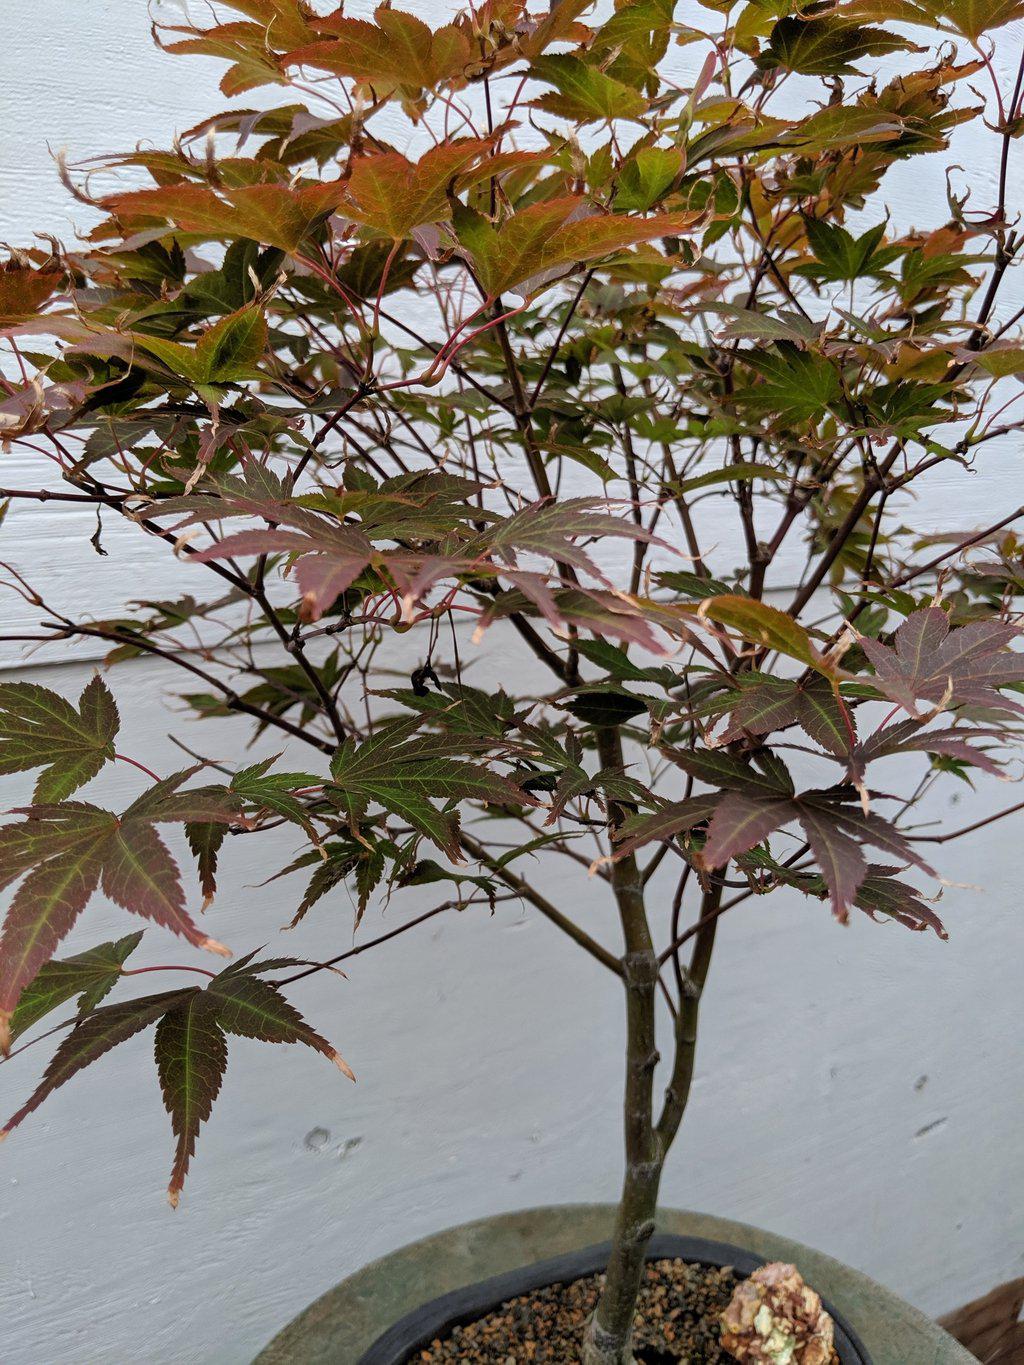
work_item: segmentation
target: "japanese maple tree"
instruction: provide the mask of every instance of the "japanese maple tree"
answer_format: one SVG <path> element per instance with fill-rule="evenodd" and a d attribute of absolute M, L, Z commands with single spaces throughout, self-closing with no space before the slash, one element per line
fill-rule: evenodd
<path fill-rule="evenodd" d="M 0 274 L 0 325 L 5 351 L 0 433 L 39 469 L 34 487 L 0 489 L 14 523 L 43 503 L 95 511 L 97 529 L 117 517 L 164 546 L 178 594 L 101 620 L 68 615 L 37 563 L 8 563 L 5 582 L 37 610 L 38 627 L 6 641 L 103 643 L 106 663 L 76 700 L 29 680 L 0 682 L 0 774 L 34 774 L 34 787 L 0 830 L 0 886 L 12 889 L 0 947 L 0 1040 L 4 1053 L 64 1005 L 53 1059 L 4 1132 L 112 1047 L 150 1027 L 175 1142 L 169 1197 L 175 1205 L 236 1036 L 309 1046 L 352 1073 L 291 1002 L 292 984 L 351 955 L 348 931 L 326 964 L 243 952 L 220 970 L 166 967 L 167 989 L 139 996 L 126 980 L 141 931 L 65 956 L 60 946 L 96 894 L 215 955 L 217 868 L 228 839 L 290 834 L 294 921 L 352 894 L 358 913 L 436 885 L 439 904 L 387 932 L 411 931 L 431 915 L 515 896 L 604 965 L 626 1001 L 625 1178 L 607 1279 L 584 1349 L 588 1365 L 628 1362 L 635 1302 L 662 1171 L 692 1087 L 699 1006 L 721 916 L 750 899 L 798 891 L 841 924 L 857 913 L 946 937 L 935 903 L 943 843 L 975 826 L 922 833 L 913 811 L 934 784 L 1003 773 L 1022 709 L 1024 658 L 1017 647 L 1024 558 L 1013 530 L 1024 506 L 919 539 L 907 510 L 934 471 L 977 468 L 998 439 L 1019 431 L 1024 339 L 1001 294 L 1024 244 L 1007 191 L 1024 118 L 1024 59 L 1001 75 L 997 48 L 1024 0 L 725 0 L 559 2 L 536 14 L 521 0 L 484 0 L 436 27 L 386 4 L 364 18 L 301 0 L 228 0 L 205 25 L 157 28 L 165 49 L 226 59 L 222 91 L 235 102 L 167 146 L 107 157 L 102 196 L 88 167 L 63 173 L 95 224 L 81 241 L 12 246 Z M 281 758 L 223 764 L 198 748 L 182 771 L 164 775 L 117 747 L 116 665 L 150 654 L 177 670 L 191 711 L 280 739 Z M 886 205 L 886 178 L 917 157 L 944 157 L 957 126 L 973 119 L 991 143 L 995 195 L 950 176 L 948 203 L 921 205 L 926 224 L 897 229 Z M 614 944 L 549 900 L 541 870 L 554 858 L 617 906 L 622 934 Z M 521 647 L 523 669 L 496 695 L 474 687 L 469 666 L 491 631 Z M 111 812 L 82 795 L 107 763 L 139 767 L 137 800 Z"/>

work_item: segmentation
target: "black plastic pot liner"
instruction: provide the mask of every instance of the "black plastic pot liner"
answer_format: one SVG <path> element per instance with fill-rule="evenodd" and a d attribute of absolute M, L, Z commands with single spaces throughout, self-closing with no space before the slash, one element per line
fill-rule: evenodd
<path fill-rule="evenodd" d="M 413 1310 L 381 1335 L 361 1357 L 357 1365 L 407 1365 L 413 1353 L 459 1326 L 479 1319 L 507 1300 L 556 1283 L 567 1283 L 605 1270 L 610 1250 L 609 1241 L 551 1259 L 525 1266 L 445 1294 Z M 708 1240 L 666 1233 L 652 1236 L 645 1258 L 649 1260 L 675 1258 L 710 1267 L 732 1266 L 740 1277 L 749 1276 L 764 1260 L 741 1248 Z M 823 1300 L 824 1306 L 835 1322 L 835 1344 L 841 1365 L 872 1365 L 871 1359 L 854 1330 L 830 1302 Z"/>

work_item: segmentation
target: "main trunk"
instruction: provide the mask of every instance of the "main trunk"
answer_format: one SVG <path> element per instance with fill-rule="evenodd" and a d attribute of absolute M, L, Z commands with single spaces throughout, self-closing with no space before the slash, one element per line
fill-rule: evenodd
<path fill-rule="evenodd" d="M 625 1174 L 604 1291 L 587 1330 L 583 1357 L 584 1365 L 630 1365 L 633 1318 L 643 1269 L 646 1246 L 654 1230 L 658 1192 L 665 1148 L 653 1122 L 654 1074 L 659 1060 L 656 1045 L 655 1003 L 659 968 L 646 915 L 643 881 L 634 855 L 628 855 L 611 864 L 611 878 L 623 933 L 625 952 L 622 962 L 626 999 L 626 1066 L 624 1106 Z M 624 762 L 618 732 L 602 728 L 597 734 L 599 756 L 604 767 L 617 768 Z M 610 802 L 610 823 L 613 831 L 622 820 L 623 812 Z"/>
<path fill-rule="evenodd" d="M 658 965 L 653 951 L 625 955 L 624 961 L 627 997 L 627 1048 L 625 1098 L 625 1172 L 604 1290 L 587 1332 L 583 1356 L 584 1365 L 629 1365 L 633 1360 L 631 1344 L 633 1322 L 648 1241 L 654 1230 L 659 1187 L 664 1157 L 661 1140 L 654 1127 L 652 1110 L 653 1076 L 658 1058 L 655 1046 L 655 993 Z"/>
<path fill-rule="evenodd" d="M 621 962 L 626 995 L 626 1071 L 624 1095 L 625 1172 L 603 1292 L 586 1332 L 582 1365 L 633 1365 L 632 1330 L 648 1241 L 654 1231 L 659 1188 L 665 1157 L 677 1133 L 692 1085 L 700 997 L 709 969 L 721 899 L 721 883 L 705 889 L 688 972 L 678 971 L 683 988 L 675 1019 L 671 1071 L 660 1116 L 655 1122 L 653 1106 L 654 1078 L 659 1059 L 656 1044 L 656 1001 L 659 967 L 646 914 L 644 883 L 635 858 L 630 855 L 612 863 L 611 874 L 626 950 Z M 621 743 L 616 731 L 600 730 L 597 737 L 600 760 L 606 768 L 622 765 Z M 614 831 L 623 814 L 610 802 L 610 822 Z"/>

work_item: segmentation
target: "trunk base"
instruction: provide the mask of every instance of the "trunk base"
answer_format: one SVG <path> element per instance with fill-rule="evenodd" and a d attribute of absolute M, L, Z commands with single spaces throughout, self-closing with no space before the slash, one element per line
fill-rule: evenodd
<path fill-rule="evenodd" d="M 636 1365 L 631 1342 L 621 1343 L 616 1335 L 606 1332 L 598 1326 L 595 1320 L 591 1319 L 586 1331 L 580 1365 Z"/>

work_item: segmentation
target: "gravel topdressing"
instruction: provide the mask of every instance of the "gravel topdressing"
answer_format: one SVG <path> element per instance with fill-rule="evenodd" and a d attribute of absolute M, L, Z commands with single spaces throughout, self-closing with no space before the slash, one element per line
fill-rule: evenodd
<path fill-rule="evenodd" d="M 477 1362 L 481 1365 L 571 1365 L 579 1360 L 583 1332 L 598 1299 L 604 1276 L 595 1275 L 564 1284 L 550 1286 L 507 1301 L 485 1317 L 454 1329 L 448 1337 L 436 1340 L 413 1358 L 424 1365 L 438 1365 L 442 1362 Z M 720 1347 L 718 1319 L 738 1282 L 731 1268 L 708 1268 L 672 1258 L 648 1263 L 640 1296 L 634 1336 L 634 1351 L 639 1365 L 719 1365 L 736 1359 Z"/>

